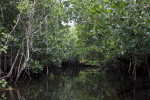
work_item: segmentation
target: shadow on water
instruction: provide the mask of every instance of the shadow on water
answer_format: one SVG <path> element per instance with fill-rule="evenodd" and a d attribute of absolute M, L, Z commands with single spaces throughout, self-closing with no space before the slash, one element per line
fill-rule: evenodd
<path fill-rule="evenodd" d="M 30 81 L 19 82 L 16 84 L 10 83 L 9 85 L 13 87 L 15 89 L 11 91 L 0 91 L 0 99 L 3 100 L 150 100 L 150 90 L 146 87 L 142 87 L 142 86 L 146 86 L 148 85 L 140 82 L 141 86 L 139 85 L 138 88 L 135 88 L 133 82 L 128 80 L 119 80 L 114 78 L 112 74 L 108 74 L 105 72 L 99 71 L 95 69 L 88 69 L 83 71 L 79 71 L 78 74 L 72 73 L 72 71 L 68 70 L 62 73 L 56 74 L 51 73 L 48 77 L 44 75 L 38 79 Z"/>

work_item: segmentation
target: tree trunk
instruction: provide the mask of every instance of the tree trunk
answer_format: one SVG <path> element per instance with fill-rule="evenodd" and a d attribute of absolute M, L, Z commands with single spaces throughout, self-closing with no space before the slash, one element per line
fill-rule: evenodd
<path fill-rule="evenodd" d="M 2 56 L 0 52 L 0 76 L 1 76 L 3 72 L 2 73 L 2 68 L 1 63 L 2 65 L 1 60 L 1 56 Z"/>
<path fill-rule="evenodd" d="M 8 55 L 4 54 L 4 73 L 7 73 L 7 56 Z"/>
<path fill-rule="evenodd" d="M 146 54 L 145 55 L 145 56 L 147 68 L 148 74 L 150 78 L 150 71 L 148 61 Z"/>
<path fill-rule="evenodd" d="M 10 78 L 12 76 L 12 72 L 14 68 L 18 58 L 20 52 L 23 42 L 22 43 L 22 44 L 21 44 L 19 49 L 17 53 L 14 61 L 12 65 L 11 64 L 11 68 L 9 72 L 6 76 L 2 77 L 0 77 L 0 79 Z"/>

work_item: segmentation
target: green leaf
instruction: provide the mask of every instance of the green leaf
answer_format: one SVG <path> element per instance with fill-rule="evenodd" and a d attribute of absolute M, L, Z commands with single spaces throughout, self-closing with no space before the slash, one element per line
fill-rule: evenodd
<path fill-rule="evenodd" d="M 5 88 L 7 86 L 4 84 L 2 84 L 2 87 Z"/>
<path fill-rule="evenodd" d="M 101 4 L 100 6 L 99 4 L 99 10 L 103 9 L 102 8 Z"/>
<path fill-rule="evenodd" d="M 112 11 L 109 9 L 107 9 L 107 12 L 110 13 Z"/>
<path fill-rule="evenodd" d="M 147 23 L 150 24 L 150 19 L 147 19 Z"/>

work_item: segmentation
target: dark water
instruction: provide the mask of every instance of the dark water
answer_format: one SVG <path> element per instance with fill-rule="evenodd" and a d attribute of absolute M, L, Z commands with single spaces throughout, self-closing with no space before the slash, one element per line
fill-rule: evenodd
<path fill-rule="evenodd" d="M 133 80 L 122 80 L 114 78 L 114 74 L 107 74 L 104 72 L 100 72 L 94 69 L 89 69 L 91 70 L 81 71 L 79 73 L 75 73 L 75 74 L 70 71 L 67 71 L 63 73 L 55 74 L 51 73 L 48 77 L 44 75 L 35 80 L 18 82 L 17 84 L 11 84 L 13 83 L 8 84 L 15 90 L 9 91 L 0 91 L 0 100 L 150 100 L 150 90 L 147 85 L 149 84 L 148 81 L 145 83 L 146 80 L 140 80 L 141 82 L 134 84 L 135 83 L 131 81 Z"/>

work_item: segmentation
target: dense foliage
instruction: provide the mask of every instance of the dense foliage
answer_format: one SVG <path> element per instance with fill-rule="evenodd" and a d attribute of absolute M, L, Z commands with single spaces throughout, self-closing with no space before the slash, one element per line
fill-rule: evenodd
<path fill-rule="evenodd" d="M 134 74 L 136 75 L 136 68 L 142 65 L 147 66 L 148 74 L 149 72 L 149 64 L 148 64 L 150 48 L 150 12 L 149 14 L 150 6 L 150 1 L 148 0 L 113 0 L 115 1 L 109 0 L 75 0 L 69 4 L 72 4 L 72 14 L 71 18 L 75 19 L 76 25 L 76 29 L 79 41 L 78 41 L 80 45 L 86 48 L 86 52 L 87 58 L 92 59 L 93 59 L 93 55 L 94 56 L 99 59 L 100 62 L 104 62 L 106 63 L 111 60 L 117 60 L 117 58 L 124 59 L 125 59 L 128 64 L 129 62 L 129 72 L 132 68 Z"/>
<path fill-rule="evenodd" d="M 1 0 L 0 3 L 0 69 L 0 73 L 2 78 L 6 78 L 11 77 L 13 73 L 17 74 L 17 80 L 24 70 L 30 77 L 30 70 L 34 73 L 39 73 L 45 68 L 49 69 L 51 65 L 52 66 L 61 66 L 62 61 L 87 61 L 91 60 L 94 61 L 98 61 L 102 63 L 106 63 L 111 60 L 119 58 L 126 59 L 129 63 L 129 70 L 131 67 L 135 73 L 136 68 L 144 64 L 147 66 L 147 70 L 149 71 L 149 66 L 148 64 L 150 48 L 150 6 L 150 0 L 86 0 L 21 0 Z M 68 24 L 72 22 L 73 23 L 71 26 Z"/>

